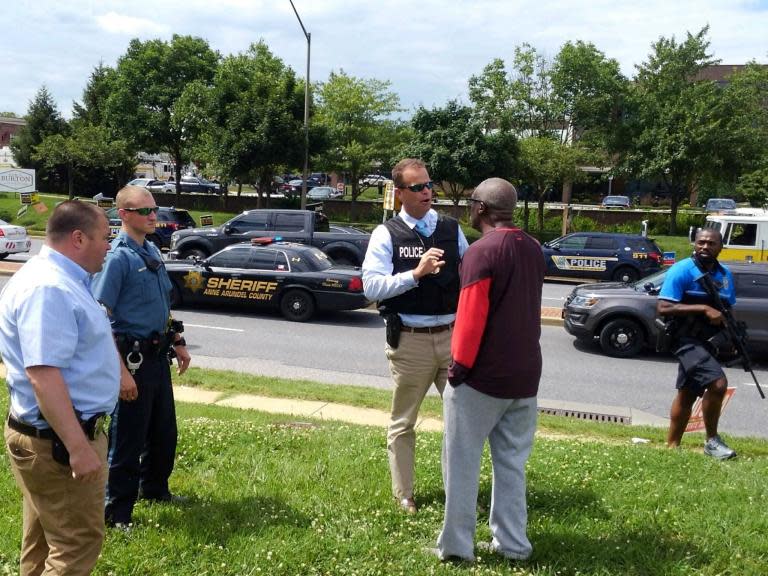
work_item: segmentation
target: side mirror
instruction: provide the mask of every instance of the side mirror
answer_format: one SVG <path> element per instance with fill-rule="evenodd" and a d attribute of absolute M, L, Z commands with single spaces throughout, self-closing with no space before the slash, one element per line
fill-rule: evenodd
<path fill-rule="evenodd" d="M 223 233 L 228 235 L 232 233 L 233 231 L 231 226 L 227 225 L 226 224 L 223 228 Z"/>

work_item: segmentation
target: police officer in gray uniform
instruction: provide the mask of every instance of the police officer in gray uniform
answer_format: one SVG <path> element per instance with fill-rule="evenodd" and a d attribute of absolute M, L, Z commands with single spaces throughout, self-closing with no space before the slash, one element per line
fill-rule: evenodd
<path fill-rule="evenodd" d="M 190 359 L 182 333 L 184 327 L 170 317 L 170 294 L 172 287 L 158 248 L 145 237 L 155 230 L 158 209 L 150 192 L 142 187 L 126 186 L 117 193 L 116 203 L 123 225 L 120 234 L 114 239 L 103 270 L 94 280 L 94 295 L 108 310 L 120 356 L 133 375 L 135 386 L 121 387 L 119 402 L 111 421 L 109 439 L 109 474 L 106 497 L 105 520 L 109 526 L 127 527 L 131 524 L 134 504 L 139 497 L 156 501 L 170 501 L 175 499 L 168 488 L 168 481 L 173 469 L 177 438 L 176 421 L 168 352 L 177 357 L 179 375 L 187 369 Z"/>

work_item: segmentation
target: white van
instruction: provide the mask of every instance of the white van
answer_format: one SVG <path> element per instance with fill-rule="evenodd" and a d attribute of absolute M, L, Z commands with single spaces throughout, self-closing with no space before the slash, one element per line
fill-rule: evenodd
<path fill-rule="evenodd" d="M 721 232 L 723 239 L 723 248 L 717 259 L 723 261 L 733 261 L 742 260 L 760 262 L 768 262 L 768 211 L 764 209 L 740 208 L 724 214 L 711 214 L 706 217 L 705 228 L 712 228 Z"/>

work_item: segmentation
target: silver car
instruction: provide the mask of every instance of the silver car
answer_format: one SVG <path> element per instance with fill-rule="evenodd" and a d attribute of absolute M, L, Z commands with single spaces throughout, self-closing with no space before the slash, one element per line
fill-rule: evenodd
<path fill-rule="evenodd" d="M 616 357 L 631 357 L 637 355 L 644 347 L 654 349 L 659 330 L 655 322 L 657 297 L 667 271 L 663 270 L 631 284 L 611 283 L 589 284 L 576 287 L 567 298 L 562 312 L 565 330 L 580 340 L 597 340 L 605 354 Z M 736 320 L 746 322 L 750 348 L 761 349 L 768 348 L 768 264 L 742 262 L 725 262 L 734 275 L 737 301 L 733 311 Z"/>

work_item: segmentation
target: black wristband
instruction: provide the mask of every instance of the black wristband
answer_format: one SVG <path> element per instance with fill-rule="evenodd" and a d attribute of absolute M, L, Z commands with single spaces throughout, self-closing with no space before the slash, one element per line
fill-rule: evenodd
<path fill-rule="evenodd" d="M 176 340 L 173 344 L 174 347 L 179 346 L 186 346 L 187 344 L 185 338 L 184 339 L 183 337 L 178 340 Z"/>

